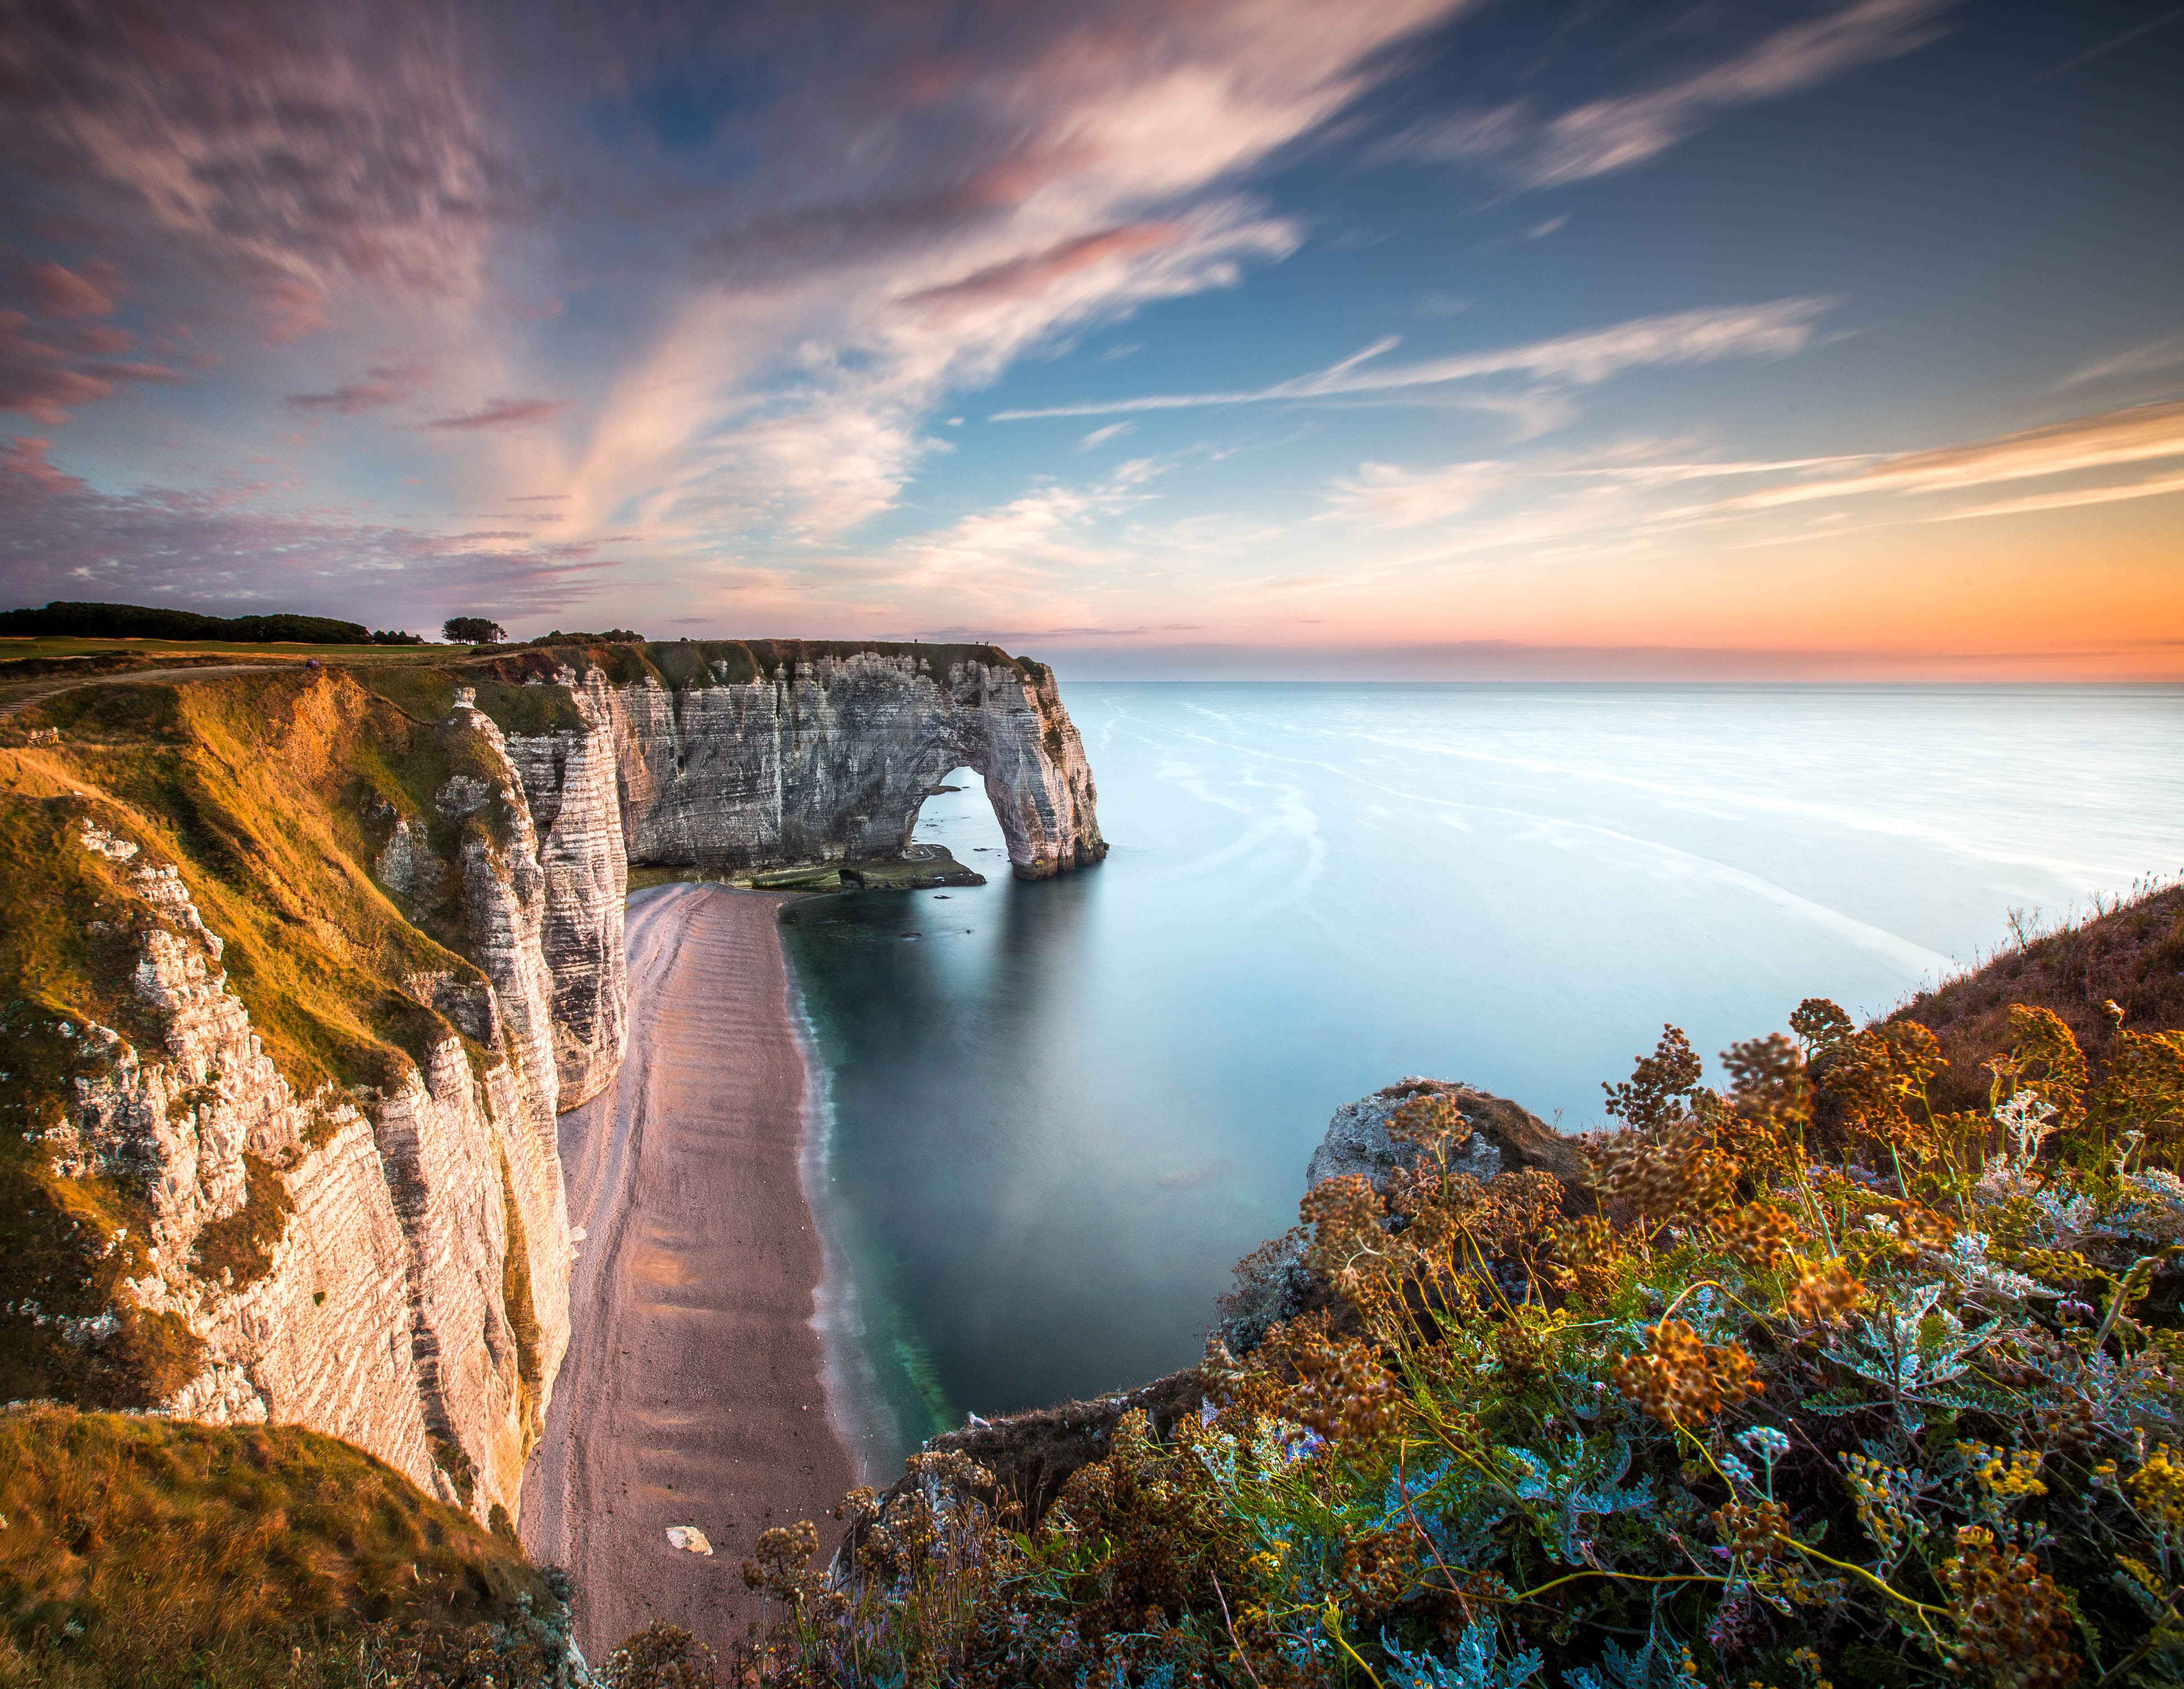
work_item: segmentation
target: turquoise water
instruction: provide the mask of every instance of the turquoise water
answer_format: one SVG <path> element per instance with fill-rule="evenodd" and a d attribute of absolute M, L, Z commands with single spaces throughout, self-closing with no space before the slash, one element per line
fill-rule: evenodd
<path fill-rule="evenodd" d="M 1014 883 L 980 784 L 928 800 L 917 831 L 992 876 L 983 889 L 827 897 L 798 905 L 785 933 L 824 1084 L 816 1197 L 833 1241 L 837 1402 L 875 1471 L 970 1410 L 986 1413 L 1135 1383 L 1195 1360 L 1234 1261 L 1294 1221 L 1305 1162 L 1338 1104 L 1412 1073 L 1458 1079 L 1513 1097 L 1572 1130 L 1598 1123 L 1601 1091 L 1674 1020 L 1704 1052 L 1778 1027 L 1808 994 L 1871 1014 L 2008 940 L 2010 910 L 2045 923 L 2184 864 L 2184 690 L 1653 688 L 1074 683 L 1063 688 L 1098 781 L 1107 862 L 1042 884 Z"/>

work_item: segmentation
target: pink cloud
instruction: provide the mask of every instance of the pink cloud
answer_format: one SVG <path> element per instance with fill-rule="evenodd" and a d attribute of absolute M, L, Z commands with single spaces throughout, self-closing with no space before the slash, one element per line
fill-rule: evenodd
<path fill-rule="evenodd" d="M 1065 278 L 1110 259 L 1129 258 L 1173 242 L 1184 231 L 1175 222 L 1134 223 L 1063 241 L 1042 251 L 985 267 L 957 282 L 908 294 L 902 303 L 943 308 L 973 306 L 992 301 L 1036 298 Z"/>
<path fill-rule="evenodd" d="M 86 275 L 72 271 L 56 262 L 47 261 L 30 267 L 24 277 L 43 315 L 66 318 L 111 316 L 116 307 L 110 282 L 103 287 Z"/>
<path fill-rule="evenodd" d="M 290 394 L 287 402 L 298 410 L 351 416 L 365 410 L 393 405 L 408 398 L 429 374 L 429 367 L 419 362 L 397 366 L 382 366 L 369 369 L 362 379 L 343 385 L 328 393 Z"/>
<path fill-rule="evenodd" d="M 382 623 L 425 625 L 482 604 L 500 616 L 561 615 L 627 562 L 599 554 L 612 540 L 542 544 L 530 532 L 504 529 L 441 535 L 400 527 L 343 521 L 327 513 L 299 513 L 258 506 L 254 491 L 193 492 L 150 487 L 124 493 L 103 493 L 51 463 L 49 441 L 30 437 L 0 443 L 0 572 L 17 602 L 87 597 L 191 605 L 267 604 Z"/>
<path fill-rule="evenodd" d="M 436 419 L 422 425 L 429 429 L 460 431 L 534 426 L 550 421 L 570 406 L 571 401 L 534 399 L 493 399 L 475 412 Z"/>
<path fill-rule="evenodd" d="M 185 378 L 165 365 L 141 362 L 114 362 L 94 354 L 107 349 L 125 349 L 130 339 L 122 334 L 117 346 L 109 332 L 86 337 L 42 329 L 20 310 L 0 309 L 0 410 L 26 415 L 50 427 L 67 421 L 70 409 L 110 396 L 122 382 L 172 383 Z"/>
<path fill-rule="evenodd" d="M 1733 57 L 1645 91 L 1593 101 L 1551 117 L 1541 117 L 1524 102 L 1466 112 L 1418 126 L 1390 143 L 1389 152 L 1436 159 L 1493 160 L 1504 164 L 1527 188 L 1550 187 L 1632 168 L 1684 142 L 1724 112 L 1817 85 L 1861 65 L 1900 56 L 1930 42 L 1942 31 L 1939 19 L 1956 0 L 1854 0 L 1830 12 L 1785 25 Z"/>

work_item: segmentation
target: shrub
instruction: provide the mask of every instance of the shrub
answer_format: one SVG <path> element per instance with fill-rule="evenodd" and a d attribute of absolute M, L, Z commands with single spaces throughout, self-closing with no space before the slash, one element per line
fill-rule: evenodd
<path fill-rule="evenodd" d="M 1989 1683 L 2008 1689 L 2175 1680 L 2184 1665 L 2184 1416 L 2177 1293 L 2184 1287 L 2184 1034 L 2117 1029 L 2114 1060 L 2097 1077 L 2053 1013 L 2020 1006 L 1981 1111 L 1937 1112 L 1926 1101 L 1942 1057 L 1925 1028 L 1904 1020 L 1859 1030 L 1833 1005 L 1809 1001 L 1782 1034 L 1727 1051 L 1728 1089 L 1712 1090 L 1674 1028 L 1609 1098 L 1624 1128 L 1587 1140 L 1598 1212 L 1566 1218 L 1557 1181 L 1535 1171 L 1479 1182 L 1451 1169 L 1469 1129 L 1443 1097 L 1418 1097 L 1390 1125 L 1413 1157 L 1385 1181 L 1329 1180 L 1306 1197 L 1303 1266 L 1334 1290 L 1332 1303 L 1273 1324 L 1248 1356 L 1208 1346 L 1202 1410 L 1160 1441 L 1138 1414 L 1030 1529 L 980 1471 L 939 1470 L 928 1453 L 886 1498 L 852 1497 L 852 1532 L 828 1577 L 801 1569 L 812 1536 L 771 1531 L 744 1575 L 768 1595 L 768 1626 L 739 1662 L 746 1683 L 1373 1684 L 1379 1689 L 1654 1689 L 1654 1686 Z"/>

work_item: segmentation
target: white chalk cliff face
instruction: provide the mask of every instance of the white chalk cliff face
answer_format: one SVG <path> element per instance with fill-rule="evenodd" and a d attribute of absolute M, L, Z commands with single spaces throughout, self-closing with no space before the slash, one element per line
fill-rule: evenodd
<path fill-rule="evenodd" d="M 1017 875 L 1034 879 L 1097 862 L 1107 851 L 1098 829 L 1093 778 L 1050 670 L 958 661 L 936 674 L 928 660 L 907 652 L 862 650 L 781 665 L 755 681 L 694 684 L 672 692 L 654 682 L 616 688 L 596 668 L 583 677 L 562 671 L 587 719 L 610 733 L 616 755 L 625 849 L 631 861 L 723 869 L 896 856 L 907 846 L 921 802 L 945 773 L 967 765 L 983 776 Z"/>
<path fill-rule="evenodd" d="M 492 987 L 473 988 L 501 1028 L 482 1073 L 475 1074 L 460 1040 L 445 1038 L 389 1092 L 297 1097 L 265 1051 L 219 966 L 222 950 L 171 867 L 138 867 L 131 883 L 167 923 L 148 932 L 132 988 L 164 1031 L 160 1048 L 137 1051 L 109 1028 L 90 1029 L 107 1056 L 103 1074 L 75 1081 L 72 1125 L 55 1146 L 64 1167 L 121 1175 L 147 1190 L 153 1214 L 149 1269 L 126 1287 L 142 1307 L 178 1315 L 205 1345 L 203 1370 L 163 1405 L 175 1415 L 212 1423 L 294 1422 L 342 1437 L 382 1458 L 423 1486 L 487 1518 L 496 1503 L 515 1514 L 521 1473 L 567 1334 L 567 1226 L 553 1129 L 553 1069 L 545 1062 L 543 1086 Z M 209 1280 L 192 1259 L 207 1226 L 243 1210 L 254 1180 L 293 1205 L 266 1271 L 242 1283 Z M 141 856 L 137 844 L 90 827 L 82 846 L 125 864 Z M 445 997 L 446 981 L 426 976 L 418 988 Z"/>
<path fill-rule="evenodd" d="M 522 1473 L 568 1340 L 571 1246 L 554 1118 L 609 1084 L 627 1033 L 623 912 L 629 861 L 740 868 L 900 855 L 933 784 L 966 764 L 983 774 L 1018 874 L 1039 878 L 1102 857 L 1091 772 L 1048 670 L 970 661 L 937 673 L 916 654 L 855 651 L 784 665 L 749 683 L 615 688 L 597 668 L 529 682 L 566 689 L 577 725 L 547 733 L 504 733 L 463 688 L 435 734 L 451 768 L 432 806 L 456 831 L 453 861 L 435 854 L 427 819 L 370 800 L 388 839 L 372 866 L 376 883 L 415 918 L 456 886 L 475 974 L 418 974 L 404 989 L 454 1027 L 387 1088 L 298 1096 L 274 1066 L 220 969 L 223 939 L 207 929 L 176 869 L 148 864 L 138 844 L 86 822 L 81 846 L 125 867 L 152 923 L 132 987 L 161 1030 L 159 1047 L 136 1049 L 111 1028 L 92 1028 L 101 1072 L 76 1082 L 70 1126 L 51 1137 L 61 1168 L 120 1175 L 150 1196 L 152 1268 L 126 1288 L 145 1308 L 177 1315 L 205 1346 L 203 1369 L 163 1405 L 176 1415 L 214 1423 L 287 1421 L 345 1438 L 484 1519 L 497 1505 L 516 1515 Z M 291 1207 L 265 1271 L 211 1281 L 194 1253 L 207 1229 L 264 1202 L 269 1192 Z"/>

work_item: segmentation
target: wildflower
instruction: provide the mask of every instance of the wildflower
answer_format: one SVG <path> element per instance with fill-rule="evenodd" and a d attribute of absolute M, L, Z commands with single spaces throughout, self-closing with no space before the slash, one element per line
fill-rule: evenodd
<path fill-rule="evenodd" d="M 1771 1426 L 1758 1425 L 1750 1428 L 1739 1435 L 1736 1440 L 1769 1469 L 1788 1453 L 1791 1446 L 1790 1439 L 1782 1432 Z"/>
<path fill-rule="evenodd" d="M 1789 1656 L 1788 1664 L 1805 1672 L 1812 1681 L 1815 1689 L 1833 1689 L 1833 1685 L 1825 1674 L 1824 1664 L 1817 1652 L 1809 1647 L 1800 1647 Z"/>
<path fill-rule="evenodd" d="M 800 1521 L 793 1528 L 772 1527 L 761 1533 L 755 1546 L 755 1558 L 743 1562 L 740 1576 L 747 1589 L 763 1591 L 769 1598 L 799 1605 L 815 1593 L 819 1581 L 805 1564 L 818 1547 L 817 1528 L 809 1521 Z"/>
<path fill-rule="evenodd" d="M 1803 1244 L 1809 1235 L 1780 1210 L 1756 1205 L 1737 1210 L 1721 1227 L 1723 1240 L 1732 1254 L 1759 1268 L 1770 1270 Z"/>
<path fill-rule="evenodd" d="M 1959 1441 L 1956 1446 L 1975 1480 L 1988 1495 L 2004 1502 L 2048 1493 L 2047 1486 L 2036 1476 L 2045 1457 L 2039 1451 L 2020 1450 L 2008 1455 L 2003 1450 L 1976 1442 Z"/>
<path fill-rule="evenodd" d="M 2161 1444 L 2147 1457 L 2139 1471 L 2128 1480 L 2131 1497 L 2140 1509 L 2171 1530 L 2184 1527 L 2184 1463 L 2170 1447 Z"/>
<path fill-rule="evenodd" d="M 1674 1129 L 1657 1142 L 1630 1131 L 1618 1133 L 1591 1151 L 1601 1170 L 1599 1184 L 1603 1198 L 1628 1203 L 1637 1213 L 1656 1221 L 1702 1217 L 1724 1209 L 1735 1198 L 1738 1169 L 1730 1157 L 1703 1146 L 1700 1134 L 1687 1124 Z"/>
<path fill-rule="evenodd" d="M 1991 1675 L 1997 1689 L 2062 1689 L 2076 1680 L 2081 1664 L 2070 1645 L 2070 1614 L 2054 1580 L 2039 1571 L 2031 1555 L 1997 1547 L 1992 1533 L 1982 1527 L 1967 1525 L 1956 1531 L 1957 1555 L 1944 1562 L 1938 1573 L 1958 1629 L 1958 1642 L 1948 1650 L 1947 1669 L 1960 1680 L 1975 1669 Z"/>
<path fill-rule="evenodd" d="M 1747 1503 L 1731 1501 L 1710 1515 L 1710 1519 L 1721 1540 L 1736 1558 L 1750 1564 L 1766 1564 L 1785 1558 L 1776 1537 L 1788 1535 L 1790 1522 L 1785 1508 L 1770 1499 Z"/>
<path fill-rule="evenodd" d="M 1747 1396 L 1764 1393 L 1751 1355 L 1739 1345 L 1705 1346 L 1688 1323 L 1670 1318 L 1649 1329 L 1647 1349 L 1624 1357 L 1614 1368 L 1614 1380 L 1624 1395 L 1647 1414 L 1668 1424 L 1689 1426 L 1703 1423 Z"/>
<path fill-rule="evenodd" d="M 1805 1325 L 1840 1323 L 1856 1307 L 1861 1286 L 1840 1256 L 1803 1266 L 1787 1292 L 1786 1307 L 1791 1317 Z"/>
<path fill-rule="evenodd" d="M 1879 1551 L 1884 1564 L 1893 1565 L 1911 1546 L 1923 1541 L 1930 1533 L 1930 1525 L 1916 1513 L 1921 1476 L 1858 1452 L 1844 1456 L 1847 1477 L 1860 1523 Z"/>

